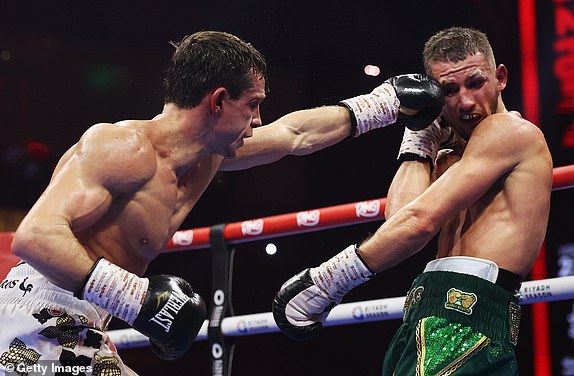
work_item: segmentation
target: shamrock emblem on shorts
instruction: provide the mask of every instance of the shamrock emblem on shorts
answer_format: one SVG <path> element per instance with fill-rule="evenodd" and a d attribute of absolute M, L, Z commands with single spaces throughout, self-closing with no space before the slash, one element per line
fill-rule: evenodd
<path fill-rule="evenodd" d="M 9 350 L 3 353 L 0 357 L 0 363 L 4 365 L 11 364 L 15 366 L 21 364 L 23 364 L 27 366 L 31 366 L 37 363 L 41 355 L 41 354 L 32 349 L 28 349 L 25 343 L 16 337 L 9 346 Z"/>

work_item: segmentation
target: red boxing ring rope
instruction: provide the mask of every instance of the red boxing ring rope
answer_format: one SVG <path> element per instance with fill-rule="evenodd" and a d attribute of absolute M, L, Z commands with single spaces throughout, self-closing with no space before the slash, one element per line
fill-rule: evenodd
<path fill-rule="evenodd" d="M 371 200 L 326 207 L 318 209 L 278 215 L 226 224 L 224 231 L 224 238 L 230 244 L 234 244 L 276 237 L 309 232 L 361 223 L 366 223 L 383 219 L 386 198 L 380 198 Z M 210 246 L 209 235 L 211 227 L 203 227 L 193 229 L 177 231 L 167 245 L 163 252 L 179 251 L 195 249 L 206 248 Z M 553 168 L 553 190 L 560 190 L 574 187 L 574 165 Z"/>
<path fill-rule="evenodd" d="M 278 215 L 226 224 L 223 234 L 226 240 L 231 244 L 302 233 L 356 224 L 382 220 L 386 198 L 372 200 L 333 206 L 301 212 Z M 341 304 L 333 309 L 325 322 L 325 326 L 336 326 L 402 318 L 405 297 L 388 298 Z M 574 299 L 574 276 L 564 277 L 523 282 L 520 290 L 521 304 Z M 221 320 L 221 332 L 227 336 L 238 336 L 278 332 L 279 330 L 275 323 L 271 312 L 226 317 Z M 178 231 L 163 251 L 166 252 L 210 247 L 209 235 L 210 227 Z M 121 329 L 108 332 L 113 343 L 120 349 L 148 346 L 149 342 L 147 338 L 133 329 Z M 574 164 L 553 169 L 553 190 L 560 190 L 574 187 Z M 209 321 L 205 320 L 196 340 L 206 340 Z"/>

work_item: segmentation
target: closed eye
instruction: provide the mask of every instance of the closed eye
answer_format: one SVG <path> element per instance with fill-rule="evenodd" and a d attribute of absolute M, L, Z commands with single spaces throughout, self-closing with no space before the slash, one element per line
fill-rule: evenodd
<path fill-rule="evenodd" d="M 448 97 L 448 96 L 452 96 L 456 94 L 459 90 L 459 89 L 458 85 L 452 84 L 446 84 L 442 86 L 442 88 L 443 94 Z"/>
<path fill-rule="evenodd" d="M 478 79 L 476 79 L 469 82 L 467 86 L 471 89 L 478 89 L 482 87 L 486 82 L 486 80 L 482 78 Z"/>

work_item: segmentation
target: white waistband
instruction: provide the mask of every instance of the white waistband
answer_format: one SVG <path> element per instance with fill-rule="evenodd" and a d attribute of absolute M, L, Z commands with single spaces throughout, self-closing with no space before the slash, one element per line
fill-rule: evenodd
<path fill-rule="evenodd" d="M 437 271 L 449 271 L 472 275 L 484 279 L 493 283 L 497 281 L 499 269 L 498 265 L 492 261 L 484 259 L 465 256 L 454 256 L 450 257 L 439 258 L 429 262 L 426 266 L 424 272 Z"/>
<path fill-rule="evenodd" d="M 28 264 L 22 263 L 12 268 L 4 280 L 0 284 L 0 303 L 15 303 L 27 301 L 38 305 L 47 304 L 53 307 L 57 307 L 66 308 L 85 316 L 97 326 L 102 329 L 106 327 L 110 317 L 109 313 L 100 308 L 86 301 L 81 300 L 73 296 L 73 293 L 57 286 L 52 283 L 41 274 Z"/>

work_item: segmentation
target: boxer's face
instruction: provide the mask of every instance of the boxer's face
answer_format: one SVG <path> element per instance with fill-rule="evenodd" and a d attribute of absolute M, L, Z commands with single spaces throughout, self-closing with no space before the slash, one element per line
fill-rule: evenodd
<path fill-rule="evenodd" d="M 502 64 L 496 70 L 489 62 L 485 55 L 478 53 L 469 56 L 464 60 L 456 62 L 436 62 L 431 65 L 432 74 L 440 83 L 445 95 L 445 104 L 443 110 L 443 116 L 447 121 L 464 139 L 468 140 L 472 131 L 481 120 L 492 114 L 503 110 L 500 98 L 500 93 L 506 85 L 507 70 Z"/>
<path fill-rule="evenodd" d="M 234 157 L 237 153 L 237 149 L 243 146 L 244 139 L 252 136 L 253 132 L 253 128 L 261 126 L 262 122 L 260 112 L 260 105 L 265 98 L 265 79 L 254 75 L 252 87 L 244 91 L 238 99 L 231 99 L 227 92 L 222 101 L 222 110 L 217 121 L 216 130 L 217 145 L 214 152 L 228 158 Z"/>

